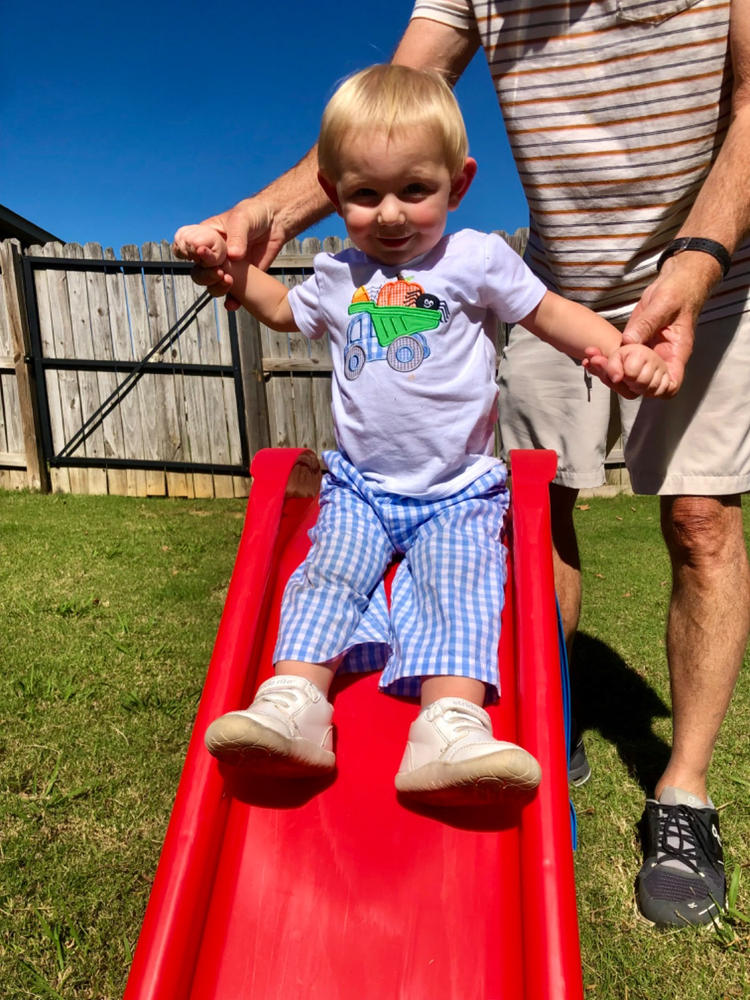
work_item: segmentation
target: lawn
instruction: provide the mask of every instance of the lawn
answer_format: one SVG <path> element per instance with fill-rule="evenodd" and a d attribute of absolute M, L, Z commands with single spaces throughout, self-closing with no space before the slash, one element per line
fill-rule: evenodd
<path fill-rule="evenodd" d="M 230 576 L 244 512 L 244 500 L 171 500 L 0 493 L 0 593 L 3 627 L 0 699 L 0 978 L 3 997 L 117 1000 L 122 994 Z M 573 794 L 579 820 L 579 848 L 576 859 L 585 996 L 609 1000 L 715 1000 L 750 996 L 750 928 L 735 918 L 721 935 L 712 930 L 657 932 L 637 916 L 632 882 L 641 861 L 636 831 L 644 794 L 663 764 L 670 737 L 669 700 L 663 633 L 670 574 L 659 539 L 656 501 L 623 496 L 582 500 L 576 513 L 585 565 L 584 615 L 574 657 L 593 779 Z M 750 747 L 750 682 L 745 670 L 716 751 L 710 786 L 721 815 L 728 870 L 741 870 L 738 910 L 750 911 Z"/>

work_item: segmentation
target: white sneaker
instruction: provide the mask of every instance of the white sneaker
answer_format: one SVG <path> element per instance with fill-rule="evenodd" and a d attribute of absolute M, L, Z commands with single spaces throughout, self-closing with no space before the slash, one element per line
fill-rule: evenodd
<path fill-rule="evenodd" d="M 332 706 L 317 687 L 303 677 L 279 675 L 263 682 L 258 689 L 253 703 L 245 710 L 231 712 L 217 718 L 205 731 L 205 745 L 211 754 L 224 762 L 250 764 L 258 773 L 281 774 L 289 777 L 310 775 L 331 771 L 335 766 L 335 756 L 332 749 Z"/>
<path fill-rule="evenodd" d="M 413 799 L 436 804 L 453 805 L 468 805 L 499 800 L 505 789 L 534 789 L 541 781 L 541 768 L 533 756 L 515 744 L 494 739 L 489 715 L 479 706 L 460 698 L 443 698 L 423 709 L 411 726 L 405 752 L 395 783 L 397 790 Z"/>

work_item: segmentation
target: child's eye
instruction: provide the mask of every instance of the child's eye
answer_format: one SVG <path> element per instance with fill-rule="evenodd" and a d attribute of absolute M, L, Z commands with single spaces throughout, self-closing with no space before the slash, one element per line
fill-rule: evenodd
<path fill-rule="evenodd" d="M 359 188 L 352 193 L 351 200 L 361 204 L 370 203 L 374 202 L 378 200 L 377 192 L 373 189 L 363 188 Z"/>
<path fill-rule="evenodd" d="M 417 198 L 426 196 L 429 192 L 427 186 L 421 182 L 415 182 L 406 186 L 403 193 L 406 198 Z"/>

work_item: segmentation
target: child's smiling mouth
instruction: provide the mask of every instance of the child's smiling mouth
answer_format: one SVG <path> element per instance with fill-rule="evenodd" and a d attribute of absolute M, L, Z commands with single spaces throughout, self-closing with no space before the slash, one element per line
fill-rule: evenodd
<path fill-rule="evenodd" d="M 405 245 L 411 238 L 411 234 L 405 235 L 396 237 L 388 236 L 379 236 L 378 239 L 381 244 L 387 247 L 395 249 Z"/>

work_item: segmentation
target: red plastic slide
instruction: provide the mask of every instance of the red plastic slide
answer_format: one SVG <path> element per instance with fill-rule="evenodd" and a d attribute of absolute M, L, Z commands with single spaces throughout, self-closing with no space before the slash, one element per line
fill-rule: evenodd
<path fill-rule="evenodd" d="M 499 650 L 503 698 L 491 711 L 496 736 L 518 740 L 539 758 L 545 776 L 533 797 L 498 807 L 457 810 L 410 807 L 398 800 L 393 782 L 416 706 L 378 693 L 376 676 L 342 677 L 334 690 L 338 771 L 324 782 L 258 782 L 217 764 L 203 747 L 203 730 L 219 713 L 248 704 L 257 685 L 269 675 L 283 585 L 308 548 L 307 532 L 316 517 L 320 471 L 312 451 L 284 449 L 260 451 L 252 464 L 253 482 L 244 529 L 207 679 L 126 990 L 125 1000 L 581 1000 L 582 988 L 564 744 L 564 730 L 547 490 L 555 468 L 554 452 L 516 452 L 512 457 L 512 564 Z"/>

